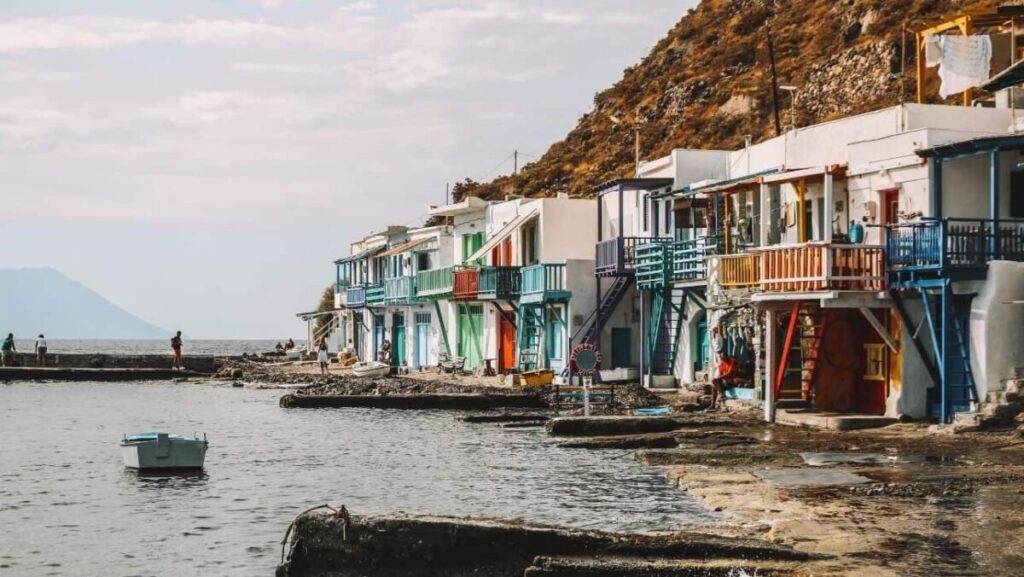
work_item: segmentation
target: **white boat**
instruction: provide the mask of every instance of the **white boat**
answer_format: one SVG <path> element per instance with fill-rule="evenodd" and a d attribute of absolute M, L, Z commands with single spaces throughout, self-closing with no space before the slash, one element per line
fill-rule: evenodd
<path fill-rule="evenodd" d="M 365 377 L 378 377 L 387 376 L 390 372 L 391 368 L 388 364 L 377 361 L 365 361 L 361 362 L 358 362 L 352 365 L 352 370 L 355 375 Z"/>
<path fill-rule="evenodd" d="M 124 437 L 121 444 L 123 458 L 125 467 L 142 471 L 161 470 L 175 470 L 202 469 L 208 445 L 205 435 L 201 439 L 197 436 L 187 437 L 165 433 L 147 432 Z"/>

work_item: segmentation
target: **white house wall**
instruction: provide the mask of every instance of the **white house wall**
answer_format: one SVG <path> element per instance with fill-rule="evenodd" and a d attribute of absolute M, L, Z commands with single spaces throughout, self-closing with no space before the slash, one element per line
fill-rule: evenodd
<path fill-rule="evenodd" d="M 540 219 L 539 258 L 546 263 L 560 263 L 569 259 L 594 260 L 597 237 L 595 223 L 597 219 L 596 204 L 593 200 L 558 198 L 543 199 Z"/>

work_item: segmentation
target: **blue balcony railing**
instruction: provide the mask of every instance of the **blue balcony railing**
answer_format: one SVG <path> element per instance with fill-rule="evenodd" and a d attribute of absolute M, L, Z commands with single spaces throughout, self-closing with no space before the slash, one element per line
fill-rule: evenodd
<path fill-rule="evenodd" d="M 384 285 L 384 303 L 388 305 L 397 305 L 408 304 L 416 301 L 415 284 L 415 277 L 412 275 L 386 279 Z"/>
<path fill-rule="evenodd" d="M 562 300 L 566 300 L 571 296 L 571 292 L 567 289 L 565 264 L 540 264 L 522 268 L 521 289 L 520 299 L 522 303 L 533 303 Z"/>
<path fill-rule="evenodd" d="M 639 245 L 660 242 L 668 242 L 672 239 L 664 238 L 636 237 L 623 237 L 618 237 L 597 242 L 596 249 L 595 273 L 600 276 L 628 276 L 633 275 L 635 271 L 634 248 Z"/>
<path fill-rule="evenodd" d="M 886 268 L 890 275 L 897 275 L 923 273 L 943 274 L 947 272 L 960 274 L 965 277 L 983 278 L 989 262 L 996 260 L 1024 261 L 1024 219 L 978 219 L 944 218 L 886 225 Z"/>
<path fill-rule="evenodd" d="M 484 267 L 479 268 L 478 293 L 477 298 L 481 300 L 514 300 L 519 298 L 522 276 L 520 267 L 508 266 Z"/>
<path fill-rule="evenodd" d="M 361 308 L 366 306 L 366 287 L 363 285 L 355 285 L 347 287 L 346 298 L 346 303 L 349 308 Z"/>
<path fill-rule="evenodd" d="M 371 285 L 366 286 L 366 306 L 378 306 L 384 304 L 385 288 L 383 283 Z"/>

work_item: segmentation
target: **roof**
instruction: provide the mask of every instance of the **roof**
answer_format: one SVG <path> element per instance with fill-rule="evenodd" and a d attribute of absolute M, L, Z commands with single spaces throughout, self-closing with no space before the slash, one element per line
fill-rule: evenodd
<path fill-rule="evenodd" d="M 427 214 L 430 216 L 453 216 L 481 210 L 487 207 L 491 203 L 476 196 L 468 196 L 459 202 L 441 206 L 433 206 L 428 208 Z"/>
<path fill-rule="evenodd" d="M 628 189 L 651 190 L 656 188 L 669 187 L 674 184 L 674 179 L 670 178 L 633 178 L 631 179 L 614 179 L 601 184 L 595 188 L 596 194 L 599 196 L 615 190 L 624 189 Z"/>
<path fill-rule="evenodd" d="M 996 92 L 1019 84 L 1024 82 L 1024 59 L 1013 64 L 999 73 L 991 77 L 986 83 L 981 85 L 982 89 L 989 92 Z"/>
<path fill-rule="evenodd" d="M 308 320 L 317 317 L 331 315 L 345 310 L 347 309 L 341 308 L 334 309 L 323 311 L 313 311 L 298 313 L 296 313 L 296 317 L 298 317 L 304 320 Z"/>
<path fill-rule="evenodd" d="M 538 216 L 539 212 L 536 208 L 531 211 L 518 216 L 507 224 L 495 234 L 490 237 L 477 251 L 467 258 L 463 262 L 471 262 L 483 257 L 487 254 L 494 248 L 527 222 Z"/>
<path fill-rule="evenodd" d="M 977 155 L 998 150 L 1024 150 L 1024 134 L 1007 134 L 1009 135 L 986 136 L 955 142 L 947 143 L 917 150 L 916 154 L 923 158 L 929 158 L 950 159 L 960 157 Z"/>
<path fill-rule="evenodd" d="M 759 184 L 763 176 L 778 173 L 782 171 L 782 167 L 774 168 L 746 175 L 694 187 L 691 186 L 669 193 L 673 195 L 681 195 L 685 196 L 700 193 L 706 194 L 720 192 L 728 192 L 737 190 L 747 188 L 754 184 Z"/>
<path fill-rule="evenodd" d="M 339 259 L 333 262 L 335 264 L 343 264 L 372 257 L 384 251 L 388 247 L 384 246 L 378 246 L 366 250 L 360 253 Z"/>
<path fill-rule="evenodd" d="M 434 238 L 430 237 L 408 241 L 397 245 L 382 253 L 380 256 L 384 257 L 391 256 L 405 252 L 420 245 L 430 242 Z"/>

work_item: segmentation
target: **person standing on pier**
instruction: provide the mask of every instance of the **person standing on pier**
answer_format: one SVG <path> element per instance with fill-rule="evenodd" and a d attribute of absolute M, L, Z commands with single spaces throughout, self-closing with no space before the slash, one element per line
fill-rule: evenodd
<path fill-rule="evenodd" d="M 171 344 L 173 355 L 172 369 L 181 370 L 182 368 L 181 364 L 182 352 L 182 344 L 181 331 L 179 330 L 171 340 Z"/>
<path fill-rule="evenodd" d="M 36 361 L 36 367 L 46 367 L 46 356 L 48 348 L 47 343 L 43 334 L 39 334 L 38 338 L 35 343 Z"/>
<path fill-rule="evenodd" d="M 14 355 L 16 352 L 15 342 L 13 333 L 9 333 L 6 338 L 0 346 L 0 366 L 9 367 L 15 366 L 14 359 Z"/>

